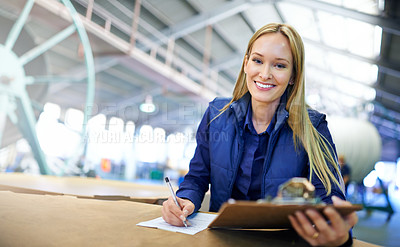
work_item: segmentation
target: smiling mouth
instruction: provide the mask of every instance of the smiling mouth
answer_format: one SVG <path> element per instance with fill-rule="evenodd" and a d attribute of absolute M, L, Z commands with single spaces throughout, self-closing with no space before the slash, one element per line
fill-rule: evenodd
<path fill-rule="evenodd" d="M 255 81 L 255 84 L 259 87 L 265 89 L 275 87 L 275 85 L 267 84 L 263 84 Z"/>

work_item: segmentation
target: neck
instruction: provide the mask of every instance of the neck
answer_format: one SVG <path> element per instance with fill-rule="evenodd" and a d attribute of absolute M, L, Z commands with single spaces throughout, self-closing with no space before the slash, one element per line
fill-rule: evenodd
<path fill-rule="evenodd" d="M 253 125 L 257 132 L 257 133 L 261 133 L 265 131 L 268 127 L 274 115 L 279 103 L 279 100 L 276 104 L 275 102 L 271 104 L 264 104 L 259 102 L 255 102 L 252 98 L 252 109 L 253 113 L 252 118 Z"/>

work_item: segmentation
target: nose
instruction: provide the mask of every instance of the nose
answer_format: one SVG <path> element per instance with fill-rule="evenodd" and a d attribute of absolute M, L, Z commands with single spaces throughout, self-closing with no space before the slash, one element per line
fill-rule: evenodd
<path fill-rule="evenodd" d="M 263 68 L 261 68 L 259 75 L 262 78 L 260 79 L 266 80 L 272 78 L 272 73 L 270 72 L 272 72 L 270 68 L 268 67 L 270 66 L 265 65 L 267 66 L 263 66 Z"/>

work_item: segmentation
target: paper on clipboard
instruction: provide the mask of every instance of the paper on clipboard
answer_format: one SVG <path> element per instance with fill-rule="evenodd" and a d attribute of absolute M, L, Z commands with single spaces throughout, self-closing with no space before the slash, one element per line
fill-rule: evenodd
<path fill-rule="evenodd" d="M 193 235 L 207 228 L 207 227 L 210 223 L 217 215 L 215 214 L 206 213 L 202 213 L 198 212 L 200 213 L 195 213 L 188 217 L 189 223 L 190 221 L 190 226 L 186 227 L 179 227 L 171 225 L 165 222 L 161 217 L 151 220 L 139 223 L 136 225 L 141 226 L 155 228 L 174 232 L 178 232 L 186 234 Z"/>
<path fill-rule="evenodd" d="M 309 208 L 313 208 L 320 211 L 329 206 L 333 207 L 343 216 L 362 209 L 361 205 L 342 206 L 324 205 L 320 204 L 314 205 L 280 205 L 269 203 L 261 203 L 245 201 L 237 201 L 234 203 L 224 203 L 219 211 L 219 215 L 210 223 L 209 228 L 231 228 L 254 229 L 275 229 L 290 228 L 291 226 L 288 215 L 293 214 L 297 211 L 303 211 Z"/>

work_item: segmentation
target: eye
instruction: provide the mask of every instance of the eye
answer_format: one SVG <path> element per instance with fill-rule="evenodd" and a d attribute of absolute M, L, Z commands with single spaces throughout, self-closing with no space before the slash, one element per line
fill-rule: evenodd
<path fill-rule="evenodd" d="M 282 69 L 286 68 L 286 65 L 285 64 L 281 64 L 279 63 L 274 66 L 278 68 L 278 69 Z"/>
<path fill-rule="evenodd" d="M 252 61 L 258 64 L 262 64 L 262 61 L 261 60 L 257 58 L 253 58 Z"/>

